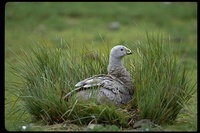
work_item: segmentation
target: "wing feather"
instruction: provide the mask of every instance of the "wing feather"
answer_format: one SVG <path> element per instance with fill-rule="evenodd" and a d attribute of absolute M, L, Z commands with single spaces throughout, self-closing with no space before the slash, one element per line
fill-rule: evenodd
<path fill-rule="evenodd" d="M 89 99 L 92 93 L 92 91 L 91 87 L 92 88 L 96 87 L 95 88 L 99 90 L 95 92 L 99 94 L 97 94 L 97 101 L 100 102 L 104 101 L 105 99 L 106 98 L 112 101 L 116 104 L 120 103 L 124 103 L 131 99 L 130 93 L 124 83 L 117 78 L 113 76 L 109 75 L 102 74 L 100 75 L 96 75 L 85 79 L 79 82 L 75 85 L 76 88 L 72 91 L 65 95 L 64 98 L 66 98 L 72 94 L 74 92 L 76 92 L 77 97 L 82 97 L 85 99 Z M 86 92 L 85 90 L 86 88 L 87 90 Z M 88 89 L 90 89 L 90 92 Z M 82 91 L 80 90 L 84 90 Z M 105 96 L 102 96 L 103 95 Z"/>

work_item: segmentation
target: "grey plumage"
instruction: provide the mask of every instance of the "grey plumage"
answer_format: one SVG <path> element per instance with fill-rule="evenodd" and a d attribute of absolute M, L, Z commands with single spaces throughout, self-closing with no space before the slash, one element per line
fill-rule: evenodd
<path fill-rule="evenodd" d="M 133 83 L 132 79 L 130 75 L 126 70 L 127 69 L 123 66 L 122 59 L 123 57 L 127 55 L 132 54 L 131 50 L 122 45 L 118 45 L 114 47 L 113 47 L 110 52 L 109 63 L 107 68 L 108 74 L 105 74 L 95 75 L 91 77 L 85 79 L 79 82 L 75 85 L 75 89 L 67 94 L 64 98 L 66 98 L 71 95 L 75 95 L 76 98 L 80 99 L 87 100 L 93 97 L 94 98 L 100 103 L 111 103 L 115 105 L 119 105 L 127 103 L 132 98 L 133 92 Z M 77 92 L 74 94 L 72 93 Z"/>

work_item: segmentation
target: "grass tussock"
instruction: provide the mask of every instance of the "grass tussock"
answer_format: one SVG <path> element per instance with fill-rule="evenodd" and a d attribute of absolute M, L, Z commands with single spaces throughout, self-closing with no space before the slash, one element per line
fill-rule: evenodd
<path fill-rule="evenodd" d="M 49 46 L 46 42 L 42 45 L 37 42 L 33 42 L 36 47 L 32 48 L 32 53 L 27 54 L 22 48 L 23 58 L 17 59 L 20 63 L 19 67 L 12 66 L 17 73 L 20 77 L 22 81 L 22 86 L 17 88 L 19 92 L 19 99 L 25 102 L 21 105 L 29 113 L 33 116 L 33 120 L 42 120 L 47 123 L 50 124 L 60 123 L 68 121 L 71 123 L 81 124 L 86 124 L 94 122 L 97 123 L 108 123 L 115 124 L 121 126 L 126 126 L 126 123 L 129 117 L 127 112 L 122 109 L 117 109 L 116 107 L 112 106 L 97 105 L 96 103 L 92 102 L 85 102 L 77 101 L 76 99 L 68 101 L 64 100 L 63 96 L 70 91 L 73 90 L 76 83 L 84 78 L 100 73 L 106 73 L 107 69 L 107 65 L 109 53 L 110 52 L 105 49 L 109 50 L 108 46 L 104 46 L 104 51 L 90 51 L 86 46 L 81 49 L 72 48 L 70 45 L 66 46 L 64 50 L 59 48 L 54 49 Z"/>
<path fill-rule="evenodd" d="M 29 113 L 33 116 L 33 120 L 42 120 L 49 124 L 53 124 L 65 122 L 83 125 L 90 123 L 98 123 L 113 124 L 121 127 L 127 127 L 133 117 L 132 113 L 127 111 L 126 109 L 114 107 L 115 106 L 99 105 L 93 101 L 88 102 L 78 101 L 76 99 L 69 101 L 64 100 L 63 97 L 66 93 L 74 89 L 74 85 L 79 81 L 87 77 L 97 74 L 102 74 L 107 72 L 107 67 L 110 47 L 106 44 L 103 49 L 98 51 L 91 50 L 86 47 L 80 49 L 73 47 L 75 45 L 66 44 L 62 44 L 62 48 L 52 48 L 46 43 L 34 42 L 34 46 L 31 53 L 27 53 L 22 48 L 23 58 L 16 59 L 21 63 L 18 67 L 12 66 L 15 71 L 22 81 L 22 86 L 16 88 L 19 92 L 19 99 L 24 102 L 20 105 Z M 149 119 L 159 124 L 168 123 L 174 121 L 185 103 L 189 100 L 194 91 L 193 90 L 194 86 L 190 87 L 186 70 L 183 64 L 180 64 L 174 55 L 165 49 L 166 46 L 161 36 L 152 36 L 147 33 L 147 40 L 146 45 L 134 44 L 137 48 L 134 59 L 128 57 L 130 65 L 125 64 L 130 71 L 134 78 L 135 90 L 134 99 L 128 104 L 133 107 L 138 107 L 140 118 Z"/>
<path fill-rule="evenodd" d="M 172 51 L 170 42 L 165 42 L 161 34 L 153 34 L 147 33 L 147 41 L 143 44 L 136 44 L 137 50 L 138 58 L 136 58 L 134 63 L 135 65 L 135 86 L 136 90 L 135 97 L 136 103 L 140 113 L 140 118 L 147 118 L 159 124 L 170 123 L 174 122 L 177 117 L 179 113 L 183 108 L 185 103 L 191 98 L 195 91 L 195 83 L 193 86 L 190 82 L 191 75 L 186 75 L 188 74 L 186 70 L 185 65 L 179 61 Z"/>

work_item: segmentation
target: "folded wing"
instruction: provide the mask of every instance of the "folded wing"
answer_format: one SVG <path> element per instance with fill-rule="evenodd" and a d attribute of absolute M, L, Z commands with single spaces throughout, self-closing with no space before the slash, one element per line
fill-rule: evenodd
<path fill-rule="evenodd" d="M 101 103 L 104 102 L 111 102 L 115 104 L 123 104 L 131 100 L 132 96 L 128 90 L 124 83 L 117 78 L 113 76 L 109 75 L 105 75 L 104 74 L 100 75 L 96 75 L 92 77 L 86 79 L 79 82 L 75 85 L 76 88 L 72 91 L 67 94 L 64 98 L 66 98 L 72 94 L 74 92 L 78 92 L 75 94 L 78 99 L 83 98 L 81 99 L 87 100 L 93 96 L 91 95 L 96 95 L 96 100 Z"/>

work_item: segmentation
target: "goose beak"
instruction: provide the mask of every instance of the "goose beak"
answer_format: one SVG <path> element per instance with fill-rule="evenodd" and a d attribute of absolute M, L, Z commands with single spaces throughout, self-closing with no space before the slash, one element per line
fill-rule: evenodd
<path fill-rule="evenodd" d="M 126 51 L 127 55 L 132 54 L 132 51 L 130 49 L 126 48 Z"/>

